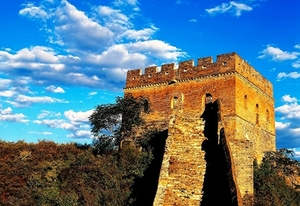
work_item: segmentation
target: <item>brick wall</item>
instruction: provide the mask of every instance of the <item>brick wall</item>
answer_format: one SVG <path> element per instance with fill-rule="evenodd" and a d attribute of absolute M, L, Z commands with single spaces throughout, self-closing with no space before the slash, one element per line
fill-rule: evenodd
<path fill-rule="evenodd" d="M 189 117 L 182 115 L 175 115 L 171 117 L 168 137 L 166 143 L 166 147 L 160 175 L 156 197 L 153 205 L 158 206 L 166 206 L 173 205 L 182 206 L 191 205 L 199 206 L 201 201 L 205 170 L 206 168 L 205 153 L 201 148 L 202 143 L 205 139 L 203 132 L 204 122 L 198 117 Z"/>
<path fill-rule="evenodd" d="M 275 150 L 275 126 L 274 109 L 273 88 L 271 83 L 267 80 L 245 61 L 235 53 L 218 55 L 215 63 L 211 57 L 199 58 L 195 67 L 193 60 L 178 63 L 178 68 L 175 68 L 175 64 L 170 64 L 162 65 L 159 72 L 157 67 L 146 68 L 143 74 L 141 69 L 128 71 L 127 76 L 126 86 L 124 90 L 125 95 L 131 93 L 134 97 L 142 96 L 148 99 L 150 107 L 150 113 L 142 115 L 147 122 L 164 122 L 164 125 L 168 125 L 171 118 L 174 113 L 180 113 L 186 116 L 200 117 L 205 108 L 205 94 L 210 93 L 214 100 L 218 99 L 220 103 L 220 119 L 226 134 L 226 139 L 230 149 L 232 164 L 235 165 L 233 173 L 237 181 L 239 192 L 242 196 L 248 194 L 253 195 L 253 170 L 252 165 L 254 159 L 261 160 L 265 151 Z M 179 147 L 183 144 L 185 145 L 192 144 L 192 140 L 186 137 L 180 137 L 174 133 L 170 133 L 169 141 L 173 148 Z M 181 164 L 176 164 L 177 159 L 168 159 L 166 164 L 174 163 L 169 167 L 174 167 L 173 171 L 178 171 L 177 176 L 173 178 L 180 182 L 180 172 L 184 172 L 181 168 L 173 165 L 183 165 L 192 160 L 186 156 L 186 161 Z M 184 131 L 184 127 L 190 128 L 192 123 L 186 125 L 180 121 L 180 125 L 171 126 Z M 199 122 L 195 120 L 194 128 Z M 161 175 L 165 174 L 163 169 Z M 171 193 L 164 193 L 168 196 Z M 172 152 L 171 149 L 167 152 Z M 163 193 L 159 192 L 158 195 Z"/>

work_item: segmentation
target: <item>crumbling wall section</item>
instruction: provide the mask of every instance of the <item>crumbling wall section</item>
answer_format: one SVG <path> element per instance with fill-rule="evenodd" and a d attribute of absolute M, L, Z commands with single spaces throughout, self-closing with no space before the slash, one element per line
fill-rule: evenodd
<path fill-rule="evenodd" d="M 233 205 L 243 205 L 243 199 L 241 194 L 240 191 L 237 179 L 237 176 L 235 172 L 236 171 L 236 167 L 234 163 L 233 156 L 229 142 L 227 141 L 224 129 L 223 127 L 220 131 L 220 146 L 222 149 L 223 154 L 224 152 L 225 159 L 227 166 L 228 171 L 227 174 L 230 190 L 231 191 L 230 194 Z"/>
<path fill-rule="evenodd" d="M 166 142 L 166 146 L 162 165 L 160 175 L 158 187 L 154 203 L 153 206 L 169 206 L 171 205 L 184 206 L 188 205 L 193 206 L 199 206 L 201 201 L 204 178 L 206 168 L 205 153 L 201 148 L 202 143 L 206 139 L 203 134 L 204 124 L 203 120 L 196 116 L 187 116 L 183 114 L 178 114 L 171 117 L 169 128 L 169 134 Z"/>
<path fill-rule="evenodd" d="M 241 198 L 243 199 L 249 196 L 249 195 L 253 197 L 254 193 L 253 180 L 253 159 L 254 161 L 253 154 L 253 149 L 252 142 L 248 141 L 240 140 L 231 140 L 229 143 L 227 140 L 227 142 L 229 146 L 229 150 L 231 155 L 231 159 L 233 164 L 233 168 L 236 170 L 233 173 L 234 177 L 236 180 Z M 243 204 L 238 204 L 241 205 Z"/>

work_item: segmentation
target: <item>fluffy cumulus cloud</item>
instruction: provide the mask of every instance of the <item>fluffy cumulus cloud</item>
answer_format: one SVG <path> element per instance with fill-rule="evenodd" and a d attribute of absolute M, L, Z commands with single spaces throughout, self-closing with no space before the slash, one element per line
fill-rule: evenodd
<path fill-rule="evenodd" d="M 52 111 L 43 110 L 38 116 L 38 119 L 33 121 L 33 123 L 35 123 L 39 125 L 43 125 L 47 127 L 52 128 L 66 130 L 70 133 L 66 136 L 70 138 L 83 139 L 91 139 L 93 136 L 91 132 L 90 131 L 90 124 L 88 118 L 93 112 L 93 110 L 83 111 L 79 111 L 77 112 L 73 110 L 68 110 L 64 112 L 64 115 L 59 114 L 61 113 L 56 113 Z"/>
<path fill-rule="evenodd" d="M 64 112 L 65 117 L 71 122 L 73 122 L 75 124 L 81 122 L 86 122 L 86 123 L 88 122 L 88 118 L 93 112 L 93 110 L 89 110 L 84 112 L 78 111 L 80 112 L 76 112 L 72 110 L 69 110 Z"/>
<path fill-rule="evenodd" d="M 278 144 L 279 144 L 286 148 L 292 148 L 299 147 L 300 149 L 300 109 L 299 100 L 296 98 L 289 95 L 285 95 L 282 97 L 282 101 L 284 104 L 276 108 L 275 109 L 276 115 L 278 116 L 278 120 L 276 123 L 276 132 L 277 140 Z"/>
<path fill-rule="evenodd" d="M 46 88 L 45 90 L 49 92 L 56 93 L 64 93 L 66 92 L 62 89 L 64 88 L 58 87 L 53 86 L 55 85 L 51 85 L 47 87 Z"/>
<path fill-rule="evenodd" d="M 292 67 L 296 68 L 300 68 L 300 59 L 298 59 L 298 60 L 292 63 Z"/>
<path fill-rule="evenodd" d="M 279 48 L 272 45 L 267 45 L 266 48 L 259 52 L 259 54 L 258 58 L 265 59 L 269 59 L 273 61 L 280 62 L 287 61 L 291 62 L 291 68 L 295 68 L 296 69 L 300 68 L 300 52 L 298 51 L 300 46 L 298 44 L 293 47 L 297 50 L 293 51 L 285 51 Z M 284 71 L 280 71 L 277 76 L 277 80 L 281 80 L 287 78 L 296 79 L 300 78 L 300 73 L 297 71 L 292 71 L 288 72 Z"/>
<path fill-rule="evenodd" d="M 113 32 L 108 28 L 89 17 L 82 11 L 77 10 L 77 8 L 66 1 L 62 1 L 55 12 L 54 18 L 56 22 L 54 30 L 57 35 L 59 43 L 68 47 L 71 51 L 82 50 L 91 52 L 100 50 L 100 48 L 104 48 L 112 42 Z"/>
<path fill-rule="evenodd" d="M 273 45 L 268 45 L 265 49 L 260 52 L 262 54 L 258 57 L 261 58 L 270 58 L 275 61 L 295 60 L 296 59 L 300 56 L 300 52 L 294 52 L 282 51 L 280 48 L 272 46 Z"/>
<path fill-rule="evenodd" d="M 278 80 L 286 78 L 296 79 L 300 78 L 300 73 L 298 72 L 292 72 L 288 73 L 284 72 L 280 72 L 279 74 L 278 72 L 277 78 Z"/>
<path fill-rule="evenodd" d="M 41 120 L 34 120 L 33 122 L 40 125 L 45 125 L 51 128 L 56 128 L 72 131 L 73 131 L 77 128 L 75 126 L 63 119 L 45 119 Z"/>
<path fill-rule="evenodd" d="M 0 91 L 0 97 L 11 97 L 16 93 L 14 91 L 10 90 L 6 90 L 4 91 Z"/>
<path fill-rule="evenodd" d="M 28 123 L 29 121 L 25 115 L 21 113 L 13 113 L 13 111 L 11 107 L 7 107 L 6 109 L 1 109 L 0 107 L 0 122 L 17 122 Z"/>
<path fill-rule="evenodd" d="M 25 5 L 25 8 L 21 9 L 19 12 L 20 15 L 26 16 L 30 18 L 36 18 L 45 20 L 49 17 L 47 13 L 43 8 L 42 6 L 35 6 L 35 5 L 31 3 L 27 3 L 29 4 Z"/>
<path fill-rule="evenodd" d="M 248 5 L 243 3 L 239 3 L 234 1 L 230 1 L 229 3 L 223 3 L 212 8 L 206 9 L 206 12 L 211 15 L 223 14 L 224 13 L 229 13 L 235 16 L 241 16 L 242 12 L 254 10 L 253 9 L 252 7 Z"/>
<path fill-rule="evenodd" d="M 285 94 L 287 95 L 282 96 L 281 100 L 284 102 L 291 103 L 299 101 L 296 99 L 298 98 L 292 97 L 290 97 L 292 96 Z"/>
<path fill-rule="evenodd" d="M 153 36 L 159 29 L 146 21 L 143 28 L 137 29 L 134 23 L 136 18 L 140 18 L 138 4 L 136 0 L 120 1 L 114 1 L 109 5 L 92 6 L 89 11 L 81 11 L 77 7 L 66 0 L 61 0 L 58 4 L 42 1 L 40 5 L 30 3 L 24 4 L 22 9 L 20 10 L 19 15 L 27 17 L 29 20 L 34 19 L 33 24 L 39 24 L 41 32 L 44 32 L 48 42 L 47 46 L 41 45 L 35 45 L 15 51 L 8 49 L 4 49 L 0 50 L 0 70 L 9 76 L 16 76 L 20 78 L 29 78 L 32 83 L 43 85 L 47 87 L 46 91 L 58 93 L 64 91 L 59 85 L 68 85 L 110 89 L 121 89 L 124 83 L 127 70 L 146 67 L 154 63 L 158 64 L 168 61 L 176 61 L 187 54 L 175 46 L 163 41 L 153 39 Z M 129 9 L 121 10 L 117 8 L 126 6 Z M 3 93 L 1 95 L 11 95 Z M 53 85 L 57 85 L 54 89 Z"/>

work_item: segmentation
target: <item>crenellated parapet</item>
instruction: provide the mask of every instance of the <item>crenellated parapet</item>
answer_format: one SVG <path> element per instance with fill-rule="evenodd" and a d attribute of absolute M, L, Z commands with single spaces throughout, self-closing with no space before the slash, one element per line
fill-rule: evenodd
<path fill-rule="evenodd" d="M 272 84 L 267 80 L 249 64 L 235 53 L 222 54 L 217 56 L 216 62 L 214 62 L 212 57 L 199 58 L 197 61 L 197 65 L 194 65 L 194 60 L 183 61 L 178 63 L 178 68 L 175 67 L 175 63 L 167 64 L 162 65 L 160 71 L 157 66 L 153 66 L 146 68 L 144 73 L 142 73 L 142 69 L 130 70 L 127 72 L 126 89 L 137 87 L 141 87 L 162 84 L 168 84 L 172 82 L 177 82 L 189 80 L 193 80 L 203 78 L 216 78 L 220 76 L 234 73 L 237 74 L 246 81 L 249 81 L 265 93 L 272 97 L 272 90 L 273 92 Z"/>

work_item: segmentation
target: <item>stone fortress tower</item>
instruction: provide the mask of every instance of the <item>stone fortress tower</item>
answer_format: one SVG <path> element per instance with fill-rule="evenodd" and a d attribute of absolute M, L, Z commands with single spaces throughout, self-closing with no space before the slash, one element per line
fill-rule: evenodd
<path fill-rule="evenodd" d="M 153 205 L 214 205 L 213 203 L 220 195 L 228 194 L 226 198 L 234 205 L 244 205 L 246 198 L 253 195 L 253 160 L 261 161 L 265 151 L 275 151 L 275 127 L 273 89 L 272 84 L 244 60 L 235 53 L 217 55 L 216 63 L 212 57 L 199 58 L 195 67 L 193 60 L 180 62 L 177 69 L 174 63 L 162 65 L 160 72 L 156 66 L 146 68 L 143 74 L 141 69 L 128 71 L 126 83 L 124 90 L 125 95 L 131 94 L 135 97 L 142 96 L 147 99 L 147 108 L 150 112 L 142 114 L 147 124 L 153 124 L 162 130 L 167 130 L 166 144 L 160 171 L 157 189 Z M 205 146 L 213 137 L 215 133 L 217 143 L 216 147 Z M 217 117 L 214 123 L 215 127 L 208 125 L 209 117 L 214 115 Z M 209 105 L 215 110 L 208 111 Z"/>

